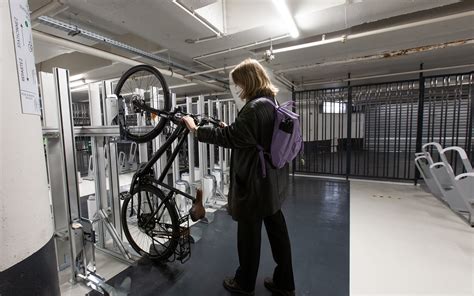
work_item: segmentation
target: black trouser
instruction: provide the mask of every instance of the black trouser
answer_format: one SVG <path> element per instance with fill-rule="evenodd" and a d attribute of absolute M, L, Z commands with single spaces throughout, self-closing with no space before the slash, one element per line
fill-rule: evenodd
<path fill-rule="evenodd" d="M 239 267 L 236 272 L 235 278 L 237 282 L 244 290 L 251 291 L 255 289 L 256 280 L 259 266 L 260 257 L 262 220 L 256 221 L 238 221 L 238 243 Z M 292 265 L 291 252 L 291 248 L 286 223 L 282 212 L 280 210 L 273 215 L 263 219 L 271 247 L 273 257 L 277 265 L 274 271 L 273 278 L 274 283 L 278 288 L 286 290 L 295 290 Z"/>

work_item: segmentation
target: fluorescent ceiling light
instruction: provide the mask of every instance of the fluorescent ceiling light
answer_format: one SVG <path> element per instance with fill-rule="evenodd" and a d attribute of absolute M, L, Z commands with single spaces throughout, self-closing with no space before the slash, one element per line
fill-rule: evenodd
<path fill-rule="evenodd" d="M 359 33 L 351 34 L 329 39 L 324 39 L 324 35 L 322 40 L 281 48 L 273 50 L 273 53 L 278 53 L 301 49 L 311 47 L 332 43 L 341 42 L 345 42 L 346 40 L 350 40 L 355 39 L 382 34 L 399 30 L 403 30 L 415 27 L 434 23 L 443 22 L 449 20 L 461 18 L 474 15 L 474 11 L 467 11 L 456 14 L 445 16 L 424 20 L 401 24 L 389 27 L 367 31 Z M 275 2 L 276 0 L 272 0 Z"/>
<path fill-rule="evenodd" d="M 311 47 L 332 43 L 345 41 L 343 37 L 337 37 L 335 38 L 327 39 L 313 42 L 305 43 L 287 47 L 276 49 L 273 50 L 273 53 L 278 53 L 290 51 Z"/>
<path fill-rule="evenodd" d="M 288 27 L 291 37 L 296 38 L 299 36 L 299 32 L 294 20 L 287 5 L 285 0 L 272 0 L 274 4 L 279 12 L 285 23 Z"/>
<path fill-rule="evenodd" d="M 70 79 L 70 83 L 71 82 L 83 79 L 84 77 L 85 79 L 85 75 L 83 74 L 78 74 L 76 75 L 70 76 L 69 81 Z"/>
<path fill-rule="evenodd" d="M 86 83 L 85 79 L 77 79 L 79 80 L 72 81 L 69 83 L 69 87 L 72 88 L 74 88 L 82 86 L 86 84 Z"/>
<path fill-rule="evenodd" d="M 71 92 L 78 92 L 85 91 L 89 89 L 88 86 L 89 85 L 80 85 L 82 86 L 75 87 L 70 89 Z"/>
<path fill-rule="evenodd" d="M 169 87 L 169 89 L 172 89 L 183 88 L 197 85 L 197 83 L 185 83 L 187 84 L 174 85 Z"/>
<path fill-rule="evenodd" d="M 204 20 L 199 14 L 192 10 L 187 7 L 181 3 L 177 0 L 173 0 L 173 3 L 177 5 L 180 8 L 202 24 L 218 36 L 222 36 L 224 34 Z"/>
<path fill-rule="evenodd" d="M 78 79 L 80 80 L 72 81 L 69 83 L 69 86 L 72 90 L 72 88 L 76 88 L 87 85 L 87 84 L 91 82 L 91 80 L 83 79 Z"/>

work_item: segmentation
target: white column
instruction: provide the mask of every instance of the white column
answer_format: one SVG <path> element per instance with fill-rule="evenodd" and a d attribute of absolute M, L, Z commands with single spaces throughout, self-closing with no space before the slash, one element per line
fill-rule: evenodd
<path fill-rule="evenodd" d="M 51 213 L 41 123 L 39 115 L 24 114 L 22 110 L 18 72 L 9 6 L 9 1 L 0 1 L 1 61 L 1 82 L 2 98 L 0 102 L 0 213 L 0 273 L 8 269 L 33 255 L 51 241 L 53 236 L 53 222 Z M 11 1 L 13 5 L 18 5 L 19 1 Z M 55 260 L 54 254 L 47 260 Z M 29 18 L 18 20 L 30 22 Z M 29 69 L 30 75 L 34 70 L 34 63 L 33 69 Z M 34 75 L 27 79 L 37 79 Z"/>

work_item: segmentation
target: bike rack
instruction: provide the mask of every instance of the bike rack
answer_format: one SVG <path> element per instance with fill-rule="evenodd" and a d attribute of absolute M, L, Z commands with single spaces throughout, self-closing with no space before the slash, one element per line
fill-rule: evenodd
<path fill-rule="evenodd" d="M 474 171 L 465 151 L 459 147 L 448 147 L 444 149 L 439 143 L 431 142 L 422 146 L 422 152 L 415 154 L 415 164 L 430 190 L 433 195 L 437 197 L 442 201 L 456 214 L 463 220 L 467 222 L 470 226 L 474 227 L 474 200 L 472 192 L 474 192 Z M 452 167 L 446 155 L 447 152 L 455 153 L 460 157 L 464 172 L 456 176 Z M 439 162 L 434 162 L 432 154 L 428 151 L 430 147 L 434 147 L 438 154 Z"/>
<path fill-rule="evenodd" d="M 49 176 L 53 205 L 58 263 L 60 271 L 70 267 L 72 283 L 81 282 L 105 295 L 114 291 L 96 271 L 95 252 L 100 251 L 130 265 L 137 258 L 128 243 L 122 240 L 122 231 L 120 217 L 120 193 L 119 172 L 125 168 L 133 165 L 138 154 L 140 162 L 147 160 L 146 144 L 131 143 L 129 155 L 118 151 L 116 140 L 120 135 L 119 127 L 111 124 L 117 110 L 117 99 L 112 93 L 111 81 L 89 84 L 90 110 L 90 118 L 91 126 L 74 127 L 71 111 L 71 94 L 68 88 L 69 72 L 63 69 L 54 69 L 54 74 L 40 73 L 40 78 L 43 82 L 42 87 L 56 93 L 57 103 L 53 104 L 50 100 L 45 104 L 47 117 L 44 121 L 49 124 L 42 129 L 47 143 Z M 201 143 L 198 147 L 200 159 L 198 173 L 193 169 L 189 170 L 189 182 L 183 180 L 179 170 L 179 157 L 173 162 L 172 177 L 174 187 L 179 187 L 183 193 L 188 193 L 195 197 L 197 187 L 211 187 L 207 200 L 206 206 L 216 205 L 216 200 L 225 200 L 224 189 L 224 175 L 227 170 L 229 152 L 219 148 L 219 170 L 215 170 L 215 146 Z M 91 137 L 92 154 L 89 163 L 88 179 L 93 179 L 95 184 L 95 194 L 89 195 L 86 201 L 89 217 L 82 217 L 81 212 L 80 196 L 75 158 L 75 136 Z M 202 95 L 198 100 L 198 112 L 204 114 L 213 115 L 216 106 L 218 116 L 229 121 L 235 114 L 235 109 L 230 102 L 228 109 L 221 108 L 225 101 L 205 100 Z M 191 134 L 188 138 L 188 169 L 194 162 L 194 138 Z M 189 230 L 189 241 L 197 242 L 202 237 L 202 228 L 192 226 Z M 192 98 L 186 98 L 186 109 L 191 111 L 193 107 Z M 167 159 L 162 159 L 154 169 L 159 173 Z M 187 239 L 182 239 L 181 254 L 186 254 Z M 153 140 L 154 148 L 159 147 L 165 136 Z M 153 95 L 155 106 L 159 108 L 160 100 L 159 95 Z M 138 125 L 143 125 L 144 118 L 136 117 Z M 172 106 L 176 107 L 176 96 L 172 93 Z M 43 100 L 52 96 L 42 93 Z M 212 215 L 208 215 L 207 222 L 212 222 Z M 207 154 L 211 155 L 211 162 L 207 161 Z M 178 256 L 180 260 L 186 260 L 185 256 Z M 159 186 L 166 189 L 167 183 Z M 105 110 L 102 115 L 101 104 Z M 216 176 L 217 171 L 219 175 L 219 183 Z"/>
<path fill-rule="evenodd" d="M 100 92 L 99 84 L 89 84 L 90 110 L 91 126 L 74 127 L 69 86 L 69 70 L 54 68 L 53 74 L 45 73 L 40 73 L 40 78 L 42 82 L 42 99 L 48 102 L 43 104 L 45 111 L 45 121 L 48 125 L 43 128 L 43 134 L 46 139 L 48 168 L 52 200 L 52 207 L 54 218 L 57 257 L 59 270 L 71 269 L 71 279 L 73 283 L 82 282 L 106 296 L 112 289 L 96 271 L 95 252 L 99 250 L 123 262 L 131 264 L 137 257 L 130 253 L 128 244 L 123 242 L 121 237 L 119 185 L 116 144 L 109 137 L 119 137 L 119 128 L 110 126 L 111 120 L 109 112 L 104 112 L 104 122 L 106 126 L 102 126 L 102 120 Z M 76 136 L 91 136 L 92 148 L 92 160 L 89 166 L 89 172 L 95 181 L 95 191 L 96 213 L 90 213 L 89 218 L 84 218 L 81 214 L 81 198 L 77 176 L 75 140 Z M 104 99 L 102 103 L 107 111 L 113 110 L 114 98 L 104 95 L 111 92 L 111 84 L 103 82 Z M 56 96 L 56 103 L 52 101 Z M 108 242 L 113 242 L 112 247 Z"/>

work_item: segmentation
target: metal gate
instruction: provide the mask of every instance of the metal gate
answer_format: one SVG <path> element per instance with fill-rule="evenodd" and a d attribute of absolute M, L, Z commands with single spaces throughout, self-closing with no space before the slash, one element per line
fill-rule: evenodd
<path fill-rule="evenodd" d="M 296 98 L 298 102 L 298 113 L 300 114 L 304 145 L 304 161 L 297 161 L 296 171 L 305 172 L 329 174 L 345 174 L 346 168 L 346 159 L 344 142 L 347 137 L 347 88 L 336 88 L 334 89 L 326 89 L 307 92 L 296 93 Z"/>
<path fill-rule="evenodd" d="M 350 175 L 363 177 L 397 179 L 409 179 L 414 177 L 414 155 L 416 147 L 418 89 L 417 81 L 407 81 L 382 84 L 353 87 L 353 105 L 360 111 L 352 114 L 355 124 L 354 128 L 357 132 L 357 140 L 363 144 L 357 147 L 352 147 Z"/>
<path fill-rule="evenodd" d="M 297 104 L 297 111 L 300 115 L 305 148 L 294 166 L 296 172 L 305 173 L 338 175 L 368 178 L 409 180 L 416 178 L 414 162 L 414 153 L 419 150 L 422 144 L 434 141 L 439 142 L 443 147 L 452 146 L 461 146 L 474 160 L 473 129 L 474 105 L 474 74 L 464 74 L 423 77 L 417 80 L 402 81 L 337 88 L 295 92 L 294 97 Z M 453 160 L 455 170 L 460 171 L 459 160 Z"/>

